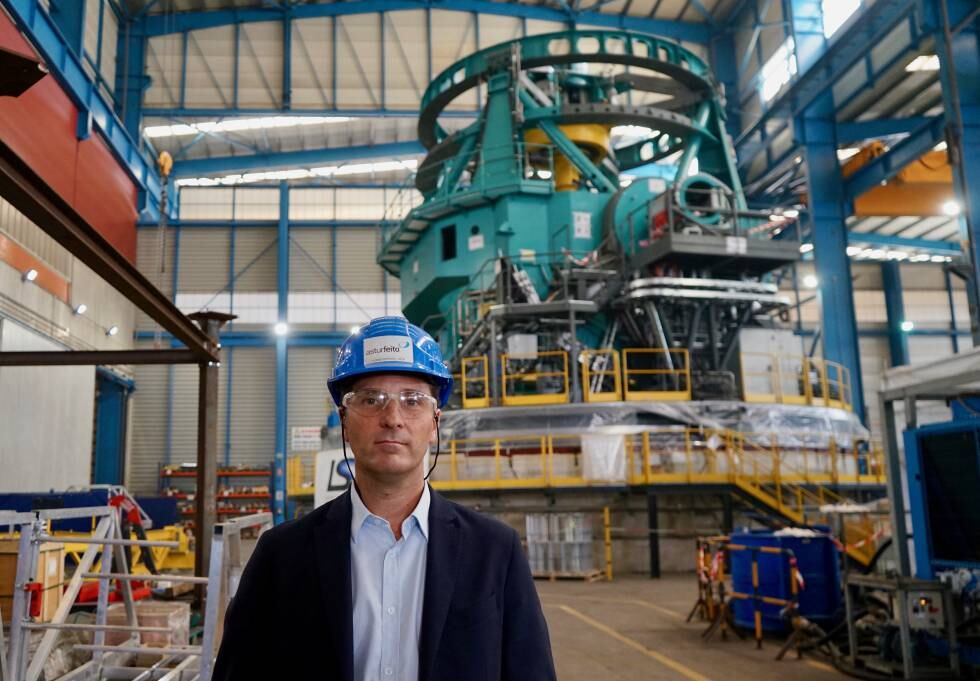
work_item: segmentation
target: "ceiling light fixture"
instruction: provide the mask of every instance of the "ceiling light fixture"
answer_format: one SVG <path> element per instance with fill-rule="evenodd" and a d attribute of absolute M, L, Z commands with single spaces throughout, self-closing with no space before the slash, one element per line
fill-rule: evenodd
<path fill-rule="evenodd" d="M 951 217 L 959 216 L 962 210 L 961 204 L 954 200 L 946 201 L 942 206 L 942 211 L 944 215 Z"/>

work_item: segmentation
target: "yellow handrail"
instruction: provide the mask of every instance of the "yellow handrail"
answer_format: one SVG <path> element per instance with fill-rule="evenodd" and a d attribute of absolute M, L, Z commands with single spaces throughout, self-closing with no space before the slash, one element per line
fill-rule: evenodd
<path fill-rule="evenodd" d="M 501 354 L 502 403 L 506 406 L 518 406 L 567 403 L 569 398 L 568 354 L 562 351 L 547 351 L 529 355 L 517 355 Z M 560 362 L 560 370 L 509 371 L 509 364 L 512 360 L 537 363 L 556 357 Z M 560 389 L 556 392 L 537 391 L 541 380 L 560 378 Z M 535 393 L 520 393 L 514 390 L 520 383 L 534 383 Z"/>
<path fill-rule="evenodd" d="M 583 395 L 586 402 L 601 402 L 618 401 L 622 399 L 622 393 L 619 352 L 609 349 L 595 350 L 589 349 L 581 352 L 580 359 L 582 370 Z M 600 363 L 601 368 L 593 369 L 593 362 Z M 610 357 L 612 362 L 612 369 L 607 368 Z M 610 377 L 613 385 L 609 387 Z M 593 383 L 597 385 L 593 391 Z"/>
<path fill-rule="evenodd" d="M 490 398 L 488 368 L 488 357 L 484 356 L 466 357 L 462 358 L 461 367 L 461 396 L 463 408 L 485 408 L 490 406 Z M 475 367 L 476 371 L 472 376 L 469 367 Z"/>
<path fill-rule="evenodd" d="M 671 401 L 691 399 L 691 375 L 688 349 L 625 348 L 623 354 L 624 397 L 628 401 Z"/>

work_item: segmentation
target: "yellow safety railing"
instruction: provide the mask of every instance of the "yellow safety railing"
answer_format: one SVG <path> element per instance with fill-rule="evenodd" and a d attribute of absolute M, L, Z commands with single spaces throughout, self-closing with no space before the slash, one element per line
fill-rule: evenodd
<path fill-rule="evenodd" d="M 743 398 L 747 402 L 777 403 L 824 406 L 852 410 L 852 386 L 849 370 L 839 363 L 802 356 L 789 356 L 771 353 L 743 352 L 741 356 Z"/>
<path fill-rule="evenodd" d="M 502 403 L 506 406 L 519 406 L 568 403 L 569 397 L 568 354 L 563 351 L 547 351 L 529 355 L 501 355 Z M 531 369 L 515 368 L 521 364 L 531 364 Z M 557 368 L 542 368 L 549 364 L 557 365 Z"/>
<path fill-rule="evenodd" d="M 498 489 L 567 488 L 619 485 L 731 484 L 798 525 L 827 521 L 818 510 L 821 505 L 847 503 L 847 499 L 829 488 L 843 484 L 855 486 L 885 484 L 882 448 L 858 442 L 845 447 L 832 438 L 811 432 L 756 433 L 674 426 L 623 434 L 584 433 L 554 434 L 543 433 L 447 440 L 441 443 L 441 453 L 431 478 L 434 489 L 454 491 Z M 847 553 L 866 563 L 876 549 L 881 527 L 880 520 L 860 515 L 846 517 Z M 313 453 L 289 457 L 287 464 L 287 487 L 290 497 L 312 494 L 315 476 Z"/>
<path fill-rule="evenodd" d="M 617 351 L 610 349 L 595 350 L 590 349 L 583 351 L 580 355 L 580 360 L 582 371 L 583 398 L 587 402 L 599 402 L 620 401 L 622 397 L 622 391 L 620 367 L 620 356 Z"/>
<path fill-rule="evenodd" d="M 462 357 L 461 370 L 461 396 L 463 408 L 485 408 L 490 406 L 490 399 L 488 365 L 487 356 Z"/>
<path fill-rule="evenodd" d="M 655 401 L 691 400 L 691 376 L 688 349 L 640 349 L 628 348 L 623 350 L 624 395 L 626 400 Z"/>
<path fill-rule="evenodd" d="M 809 358 L 802 355 L 798 356 L 776 355 L 776 370 L 778 374 L 778 384 L 777 401 L 786 404 L 812 405 L 812 382 L 806 379 L 810 374 Z"/>

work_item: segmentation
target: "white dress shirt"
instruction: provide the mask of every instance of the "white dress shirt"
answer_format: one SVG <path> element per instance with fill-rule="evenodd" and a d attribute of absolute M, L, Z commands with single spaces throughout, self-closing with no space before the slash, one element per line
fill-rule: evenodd
<path fill-rule="evenodd" d="M 401 526 L 402 539 L 396 541 L 388 521 L 369 512 L 353 484 L 351 490 L 352 512 L 350 541 L 353 608 L 353 643 L 354 681 L 417 681 L 419 668 L 419 646 L 429 525 L 430 492 L 427 484 L 415 509 Z"/>

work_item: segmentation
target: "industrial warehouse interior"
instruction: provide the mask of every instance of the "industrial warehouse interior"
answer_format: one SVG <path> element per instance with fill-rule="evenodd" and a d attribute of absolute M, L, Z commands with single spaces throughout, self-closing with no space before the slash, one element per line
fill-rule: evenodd
<path fill-rule="evenodd" d="M 0 0 L 0 681 L 217 681 L 318 678 L 348 681 L 655 681 L 980 679 L 980 3 L 968 0 Z"/>

